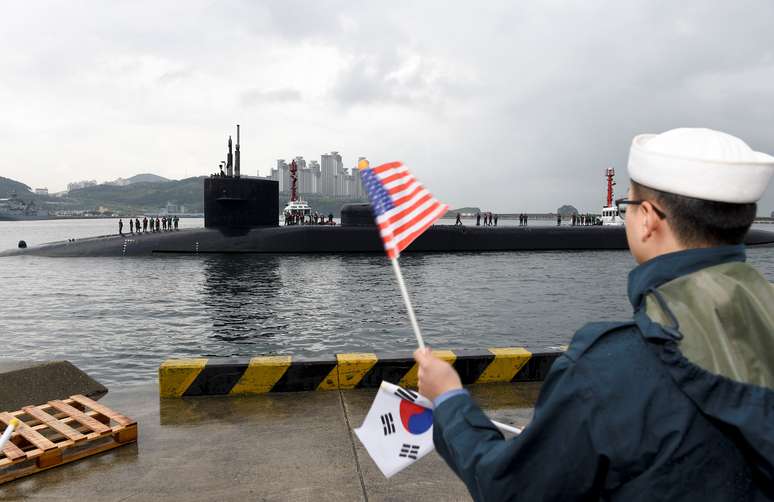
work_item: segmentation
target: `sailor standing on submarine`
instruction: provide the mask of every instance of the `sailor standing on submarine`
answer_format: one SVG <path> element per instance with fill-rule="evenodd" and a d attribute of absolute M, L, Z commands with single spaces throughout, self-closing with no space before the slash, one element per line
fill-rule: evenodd
<path fill-rule="evenodd" d="M 639 265 L 628 276 L 628 293 L 634 316 L 629 322 L 599 322 L 586 325 L 575 334 L 567 351 L 556 360 L 543 386 L 531 422 L 520 436 L 505 440 L 463 388 L 453 368 L 426 349 L 417 349 L 420 393 L 434 400 L 434 441 L 436 449 L 465 484 L 475 500 L 620 500 L 631 501 L 686 500 L 717 501 L 774 499 L 774 286 L 746 262 L 742 239 L 755 217 L 757 204 L 774 172 L 774 157 L 754 151 L 738 138 L 709 129 L 676 129 L 657 135 L 639 135 L 633 139 L 628 166 L 631 183 L 628 198 L 617 201 L 620 210 L 625 210 L 626 234 L 632 254 Z"/>

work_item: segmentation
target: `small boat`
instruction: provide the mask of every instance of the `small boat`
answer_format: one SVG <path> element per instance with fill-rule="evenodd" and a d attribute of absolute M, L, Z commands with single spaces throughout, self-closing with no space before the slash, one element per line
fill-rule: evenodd
<path fill-rule="evenodd" d="M 600 219 L 603 226 L 624 226 L 625 222 L 621 217 L 616 206 L 610 207 L 604 207 L 602 210 Z"/>
<path fill-rule="evenodd" d="M 306 219 L 312 213 L 312 209 L 306 201 L 302 200 L 290 200 L 286 206 L 283 211 L 283 215 L 286 217 L 291 215 L 296 216 L 302 216 Z"/>
<path fill-rule="evenodd" d="M 312 221 L 312 210 L 308 203 L 298 197 L 297 181 L 297 165 L 294 159 L 290 166 L 291 186 L 291 196 L 289 201 L 283 211 L 283 215 L 285 220 L 285 224 L 294 224 L 303 223 Z"/>

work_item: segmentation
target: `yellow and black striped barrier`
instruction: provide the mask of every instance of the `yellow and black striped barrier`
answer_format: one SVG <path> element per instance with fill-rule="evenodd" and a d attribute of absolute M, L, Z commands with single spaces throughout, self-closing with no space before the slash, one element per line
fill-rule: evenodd
<path fill-rule="evenodd" d="M 408 387 L 417 387 L 417 367 L 411 354 L 346 353 L 312 358 L 295 356 L 261 356 L 248 359 L 225 358 L 169 359 L 159 366 L 160 395 L 165 398 L 191 396 L 257 394 L 273 392 L 375 388 L 384 380 Z M 536 352 L 520 347 L 510 348 L 493 348 L 485 350 L 433 350 L 435 355 L 453 364 L 464 384 L 499 382 L 520 382 L 544 380 L 553 362 L 562 352 L 558 349 Z"/>

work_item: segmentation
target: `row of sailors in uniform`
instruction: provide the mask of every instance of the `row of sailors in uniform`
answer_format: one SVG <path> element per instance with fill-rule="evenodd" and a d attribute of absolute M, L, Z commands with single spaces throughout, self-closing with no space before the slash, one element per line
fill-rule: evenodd
<path fill-rule="evenodd" d="M 150 218 L 144 217 L 141 223 L 140 218 L 129 218 L 130 233 L 148 232 L 149 224 L 151 232 L 178 230 L 179 220 L 177 216 L 171 217 L 162 217 Z M 123 236 L 123 230 L 124 224 L 122 219 L 119 219 L 119 234 Z M 142 225 L 142 231 L 140 230 Z"/>
<path fill-rule="evenodd" d="M 569 219 L 571 226 L 588 226 L 599 225 L 600 221 L 598 217 L 592 215 L 582 214 L 577 214 L 573 213 Z M 561 214 L 557 214 L 557 226 L 561 225 L 562 221 L 562 217 Z"/>
<path fill-rule="evenodd" d="M 314 213 L 304 215 L 304 213 L 292 211 L 284 213 L 285 225 L 307 224 L 324 225 L 335 225 L 333 213 L 329 214 L 326 221 L 326 216 L 315 211 Z"/>

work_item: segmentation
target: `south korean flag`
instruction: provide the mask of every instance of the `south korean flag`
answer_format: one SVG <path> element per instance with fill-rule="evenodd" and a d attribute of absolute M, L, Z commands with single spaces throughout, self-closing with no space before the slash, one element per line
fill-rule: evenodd
<path fill-rule="evenodd" d="M 430 400 L 414 392 L 383 381 L 373 404 L 360 428 L 354 430 L 371 457 L 385 476 L 389 478 L 421 458 L 434 449 L 432 437 L 433 406 Z"/>

